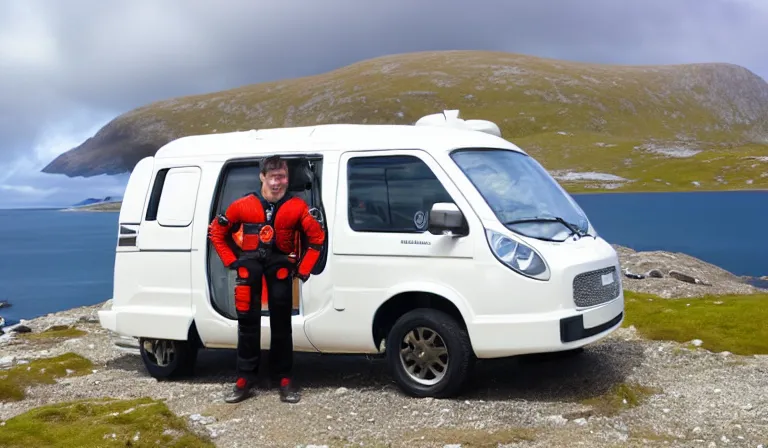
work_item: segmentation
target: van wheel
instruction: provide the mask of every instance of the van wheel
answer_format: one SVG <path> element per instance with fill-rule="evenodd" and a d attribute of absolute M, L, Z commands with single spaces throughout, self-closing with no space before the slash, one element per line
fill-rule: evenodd
<path fill-rule="evenodd" d="M 470 341 L 467 332 L 449 314 L 433 309 L 416 309 L 405 314 L 398 319 L 387 336 L 386 355 L 389 367 L 395 381 L 404 392 L 412 396 L 425 397 L 447 398 L 458 394 L 468 378 L 474 359 Z"/>
<path fill-rule="evenodd" d="M 196 346 L 188 341 L 169 340 L 140 338 L 139 343 L 139 348 L 143 362 L 149 374 L 153 377 L 159 379 L 164 379 L 178 377 L 191 374 L 195 366 L 198 351 Z"/>

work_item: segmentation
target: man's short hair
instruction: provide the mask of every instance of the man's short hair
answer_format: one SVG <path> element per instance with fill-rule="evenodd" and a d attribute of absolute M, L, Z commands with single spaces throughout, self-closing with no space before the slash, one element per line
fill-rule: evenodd
<path fill-rule="evenodd" d="M 261 164 L 260 171 L 262 174 L 266 175 L 269 171 L 281 169 L 288 171 L 288 165 L 286 160 L 282 159 L 279 155 L 274 155 L 276 156 L 271 156 L 264 159 Z"/>

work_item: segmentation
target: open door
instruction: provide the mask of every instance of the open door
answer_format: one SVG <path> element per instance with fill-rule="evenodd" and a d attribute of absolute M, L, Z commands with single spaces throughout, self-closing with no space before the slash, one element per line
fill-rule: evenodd
<path fill-rule="evenodd" d="M 259 159 L 225 163 L 219 184 L 214 194 L 214 205 L 210 221 L 219 213 L 223 213 L 233 201 L 247 194 L 261 189 Z M 324 215 L 320 201 L 319 183 L 321 176 L 322 160 L 320 156 L 285 156 L 289 164 L 289 193 L 299 197 L 306 201 L 325 229 Z M 235 273 L 224 266 L 209 240 L 208 243 L 207 261 L 210 281 L 212 307 L 220 314 L 230 319 L 236 319 L 234 300 Z M 302 314 L 301 280 L 293 279 L 293 316 Z M 313 273 L 319 273 L 324 269 L 327 249 L 325 247 Z M 262 316 L 269 316 L 266 298 L 262 302 Z M 237 252 L 233 242 L 231 247 Z"/>

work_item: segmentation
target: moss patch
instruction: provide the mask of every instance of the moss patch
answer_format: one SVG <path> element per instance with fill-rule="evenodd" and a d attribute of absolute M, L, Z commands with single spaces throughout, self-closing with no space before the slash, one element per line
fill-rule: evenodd
<path fill-rule="evenodd" d="M 75 446 L 84 448 L 105 446 L 200 447 L 214 447 L 211 442 L 192 433 L 183 419 L 173 414 L 164 403 L 148 398 L 130 400 L 117 400 L 111 399 L 85 400 L 49 405 L 36 408 L 6 421 L 3 431 L 2 441 L 5 447 L 71 447 Z"/>
<path fill-rule="evenodd" d="M 739 355 L 768 354 L 768 294 L 747 295 L 709 296 L 693 299 L 664 299 L 653 295 L 625 291 L 626 316 L 624 326 L 634 325 L 641 336 L 648 339 L 657 340 L 670 340 L 683 343 L 696 339 L 703 341 L 701 347 L 714 352 L 728 351 Z"/>
<path fill-rule="evenodd" d="M 595 414 L 606 416 L 612 416 L 616 415 L 625 409 L 629 409 L 639 405 L 648 397 L 661 392 L 659 389 L 645 386 L 637 383 L 621 383 L 614 386 L 607 392 L 597 397 L 590 398 L 582 401 L 584 405 L 591 406 Z"/>
<path fill-rule="evenodd" d="M 37 339 L 55 339 L 62 338 L 67 339 L 80 337 L 88 334 L 88 333 L 73 326 L 68 326 L 61 325 L 57 326 L 54 326 L 40 333 L 22 333 L 20 337 L 33 340 Z"/>
<path fill-rule="evenodd" d="M 73 353 L 67 353 L 56 357 L 33 360 L 28 364 L 17 365 L 7 370 L 0 370 L 0 401 L 19 401 L 25 397 L 25 388 L 42 384 L 54 384 L 57 378 L 68 376 L 77 376 L 89 374 L 93 366 L 91 361 Z"/>

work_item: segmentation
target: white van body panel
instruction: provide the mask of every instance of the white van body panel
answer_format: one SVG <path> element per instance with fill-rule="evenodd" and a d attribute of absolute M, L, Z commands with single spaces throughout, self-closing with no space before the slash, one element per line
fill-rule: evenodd
<path fill-rule="evenodd" d="M 132 172 L 124 193 L 123 200 L 119 214 L 119 222 L 132 225 L 137 225 L 141 223 L 143 214 L 144 207 L 148 194 L 153 175 L 154 157 L 145 157 L 137 163 Z"/>
<path fill-rule="evenodd" d="M 141 336 L 161 339 L 186 340 L 194 317 L 191 305 L 191 266 L 193 218 L 202 169 L 195 165 L 179 166 L 145 158 L 138 165 L 142 170 L 136 175 L 132 173 L 127 187 L 120 219 L 121 230 L 116 258 L 113 301 L 110 319 L 114 331 L 125 336 Z M 154 217 L 149 220 L 146 211 L 150 207 L 149 181 L 165 170 L 163 192 Z M 122 235 L 128 225 L 136 233 L 132 245 Z M 153 177 L 146 176 L 147 167 L 152 167 Z M 129 221 L 141 221 L 138 225 Z"/>
<path fill-rule="evenodd" d="M 376 352 L 377 348 L 371 336 L 371 320 L 380 305 L 398 294 L 406 292 L 425 292 L 439 295 L 453 302 L 467 322 L 471 320 L 471 309 L 464 301 L 464 295 L 454 290 L 477 275 L 473 260 L 476 240 L 433 235 L 427 232 L 410 237 L 401 233 L 373 233 L 353 231 L 348 224 L 347 207 L 337 207 L 347 202 L 347 187 L 345 182 L 338 182 L 336 197 L 330 199 L 336 206 L 330 251 L 334 258 L 333 269 L 340 274 L 335 275 L 331 290 L 333 306 L 328 308 L 338 311 L 333 318 L 320 315 L 308 318 L 306 325 L 307 334 L 319 350 L 324 351 L 347 345 L 345 352 Z M 461 208 L 468 207 L 466 201 L 427 152 L 410 150 L 389 150 L 385 151 L 347 151 L 342 153 L 338 166 L 338 179 L 346 179 L 348 159 L 355 157 L 401 155 L 417 157 L 431 168 Z M 481 232 L 480 223 L 470 215 L 470 229 Z"/>
<path fill-rule="evenodd" d="M 490 133 L 442 126 L 364 125 L 340 124 L 239 132 L 186 137 L 172 141 L 158 150 L 154 157 L 141 160 L 131 176 L 121 211 L 120 226 L 132 220 L 137 232 L 136 245 L 117 247 L 113 309 L 99 311 L 102 326 L 124 336 L 186 340 L 193 326 L 204 348 L 234 348 L 237 340 L 237 322 L 213 307 L 209 274 L 207 230 L 221 178 L 227 164 L 275 154 L 322 156 L 321 191 L 327 229 L 327 259 L 323 272 L 300 286 L 300 313 L 293 316 L 294 350 L 336 353 L 378 353 L 380 349 L 371 332 L 375 314 L 389 299 L 405 293 L 431 294 L 451 302 L 465 323 L 475 355 L 482 358 L 565 350 L 590 344 L 616 330 L 623 320 L 624 300 L 617 254 L 600 236 L 555 243 L 524 237 L 503 226 L 481 194 L 449 157 L 452 150 L 466 147 L 504 149 L 525 154 L 519 147 Z M 349 219 L 347 170 L 350 159 L 387 155 L 415 157 L 429 168 L 466 219 L 470 235 L 461 237 L 428 233 L 366 232 L 352 230 Z M 491 229 L 530 246 L 545 259 L 552 277 L 544 282 L 517 274 L 498 260 L 489 248 L 484 229 Z M 574 280 L 578 274 L 612 267 L 615 272 L 602 280 L 619 282 L 619 295 L 599 305 L 581 308 L 574 303 Z M 171 188 L 163 191 L 156 216 L 152 217 L 152 188 L 162 169 Z M 563 327 L 583 324 L 586 334 L 570 342 L 561 342 Z M 262 317 L 262 348 L 269 348 L 269 318 Z M 423 217 L 419 212 L 412 218 L 420 223 Z"/>

